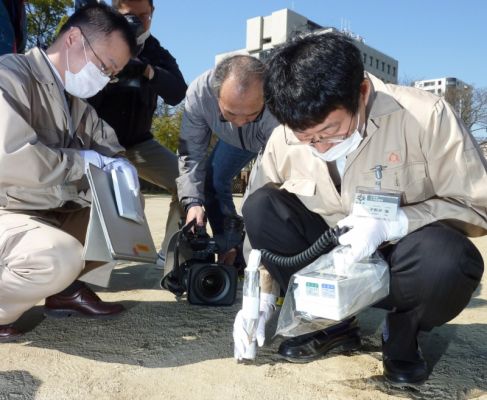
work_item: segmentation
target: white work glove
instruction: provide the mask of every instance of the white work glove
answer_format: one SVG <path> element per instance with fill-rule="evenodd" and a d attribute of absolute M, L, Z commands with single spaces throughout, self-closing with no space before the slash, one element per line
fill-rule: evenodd
<path fill-rule="evenodd" d="M 140 187 L 137 170 L 127 159 L 123 158 L 114 158 L 113 161 L 106 165 L 103 169 L 106 171 L 111 172 L 112 170 L 116 170 L 121 171 L 124 175 L 128 186 L 130 190 L 132 190 L 135 196 L 138 197 L 140 192 Z"/>
<path fill-rule="evenodd" d="M 84 161 L 84 170 L 86 171 L 89 165 L 91 164 L 99 168 L 103 168 L 107 165 L 116 160 L 115 158 L 109 157 L 104 156 L 97 152 L 93 150 L 80 150 L 79 152 Z"/>
<path fill-rule="evenodd" d="M 345 258 L 344 263 L 349 265 L 373 254 L 376 250 L 383 242 L 400 239 L 406 235 L 408 230 L 408 220 L 406 215 L 402 209 L 398 209 L 397 220 L 383 220 L 370 217 L 366 217 L 350 215 L 338 222 L 337 225 L 341 228 L 345 226 L 350 227 L 349 231 L 339 237 L 339 243 L 346 246 L 350 245 L 350 251 L 343 253 Z"/>
<path fill-rule="evenodd" d="M 267 323 L 275 309 L 276 298 L 273 294 L 261 293 L 260 298 L 259 317 L 255 331 L 252 335 L 247 330 L 247 325 L 241 309 L 237 314 L 234 322 L 233 331 L 233 336 L 235 345 L 234 352 L 234 356 L 238 361 L 247 358 L 249 348 L 256 339 L 259 348 L 263 346 L 265 339 L 265 324 Z"/>

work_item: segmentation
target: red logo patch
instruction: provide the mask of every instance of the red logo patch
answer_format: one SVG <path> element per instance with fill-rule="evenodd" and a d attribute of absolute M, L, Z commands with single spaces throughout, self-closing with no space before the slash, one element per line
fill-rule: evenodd
<path fill-rule="evenodd" d="M 396 152 L 391 152 L 388 157 L 388 161 L 389 163 L 394 164 L 400 163 L 401 160 L 399 154 L 395 153 Z"/>

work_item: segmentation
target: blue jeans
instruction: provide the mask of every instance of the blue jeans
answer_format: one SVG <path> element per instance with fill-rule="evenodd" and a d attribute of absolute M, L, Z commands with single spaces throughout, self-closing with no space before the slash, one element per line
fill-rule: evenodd
<path fill-rule="evenodd" d="M 207 161 L 205 187 L 205 206 L 206 214 L 214 235 L 223 233 L 225 216 L 236 214 L 236 210 L 232 196 L 232 180 L 257 154 L 228 144 L 220 139 L 215 146 Z"/>

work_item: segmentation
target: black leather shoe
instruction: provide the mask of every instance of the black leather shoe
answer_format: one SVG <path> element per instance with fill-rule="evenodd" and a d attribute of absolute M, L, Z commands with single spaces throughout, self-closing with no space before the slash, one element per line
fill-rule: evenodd
<path fill-rule="evenodd" d="M 427 364 L 423 358 L 421 352 L 418 348 L 413 361 L 409 361 L 392 359 L 383 352 L 383 373 L 385 378 L 390 382 L 402 384 L 419 384 L 425 381 L 428 377 L 429 373 Z"/>
<path fill-rule="evenodd" d="M 331 350 L 340 347 L 342 351 L 350 351 L 358 349 L 361 345 L 360 332 L 355 316 L 353 318 L 322 330 L 299 336 L 284 341 L 279 345 L 278 354 L 288 361 L 298 363 L 305 363 L 321 357 L 328 353 Z"/>
<path fill-rule="evenodd" d="M 122 304 L 114 303 L 104 302 L 87 286 L 83 284 L 77 283 L 77 288 L 74 292 L 69 294 L 64 291 L 55 295 L 47 297 L 45 301 L 45 308 L 46 314 L 56 317 L 68 317 L 72 315 L 76 315 L 88 317 L 103 318 L 111 318 L 126 310 Z"/>

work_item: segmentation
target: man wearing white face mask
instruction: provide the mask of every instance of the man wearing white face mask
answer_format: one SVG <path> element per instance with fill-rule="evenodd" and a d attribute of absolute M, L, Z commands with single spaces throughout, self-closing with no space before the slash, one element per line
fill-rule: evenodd
<path fill-rule="evenodd" d="M 285 255 L 294 255 L 307 249 L 328 228 L 337 226 L 350 228 L 338 240 L 349 248 L 340 261 L 350 264 L 378 251 L 390 265 L 390 295 L 375 306 L 389 310 L 382 330 L 383 372 L 387 380 L 407 384 L 423 382 L 431 372 L 422 356 L 417 338 L 420 331 L 428 331 L 451 320 L 465 308 L 483 274 L 482 256 L 467 237 L 487 235 L 487 164 L 474 140 L 450 106 L 441 98 L 413 88 L 386 84 L 364 70 L 361 53 L 346 35 L 329 33 L 322 35 L 297 38 L 276 50 L 270 60 L 264 86 L 267 105 L 282 125 L 274 130 L 262 157 L 262 162 L 250 184 L 250 193 L 242 208 L 251 247 Z M 282 341 L 278 353 L 289 361 L 304 362 L 319 358 L 334 348 L 357 348 L 360 338 L 356 318 L 352 317 L 330 328 Z M 267 262 L 264 266 L 282 288 L 287 288 L 290 278 L 297 268 L 286 268 Z"/>
<path fill-rule="evenodd" d="M 133 191 L 139 190 L 136 171 L 120 154 L 124 151 L 112 129 L 98 117 L 95 111 L 82 99 L 96 94 L 122 69 L 136 49 L 135 38 L 125 18 L 108 6 L 96 5 L 77 10 L 66 22 L 55 41 L 45 52 L 35 47 L 24 55 L 7 55 L 0 58 L 0 179 L 0 341 L 13 340 L 21 334 L 13 324 L 24 312 L 46 297 L 46 311 L 63 315 L 78 314 L 95 317 L 111 316 L 124 310 L 122 305 L 102 302 L 94 292 L 81 282 L 83 275 L 101 264 L 82 261 L 82 251 L 89 217 L 90 205 L 86 195 L 89 188 L 85 176 L 86 169 L 90 163 L 106 170 L 116 168 L 128 174 Z"/>
<path fill-rule="evenodd" d="M 152 119 L 158 103 L 158 99 L 162 98 L 166 104 L 174 106 L 181 102 L 185 95 L 187 87 L 176 60 L 159 42 L 150 32 L 154 9 L 153 0 L 112 0 L 112 6 L 124 15 L 131 23 L 137 33 L 138 52 L 136 57 L 132 58 L 118 76 L 117 82 L 110 83 L 98 95 L 88 100 L 99 115 L 113 127 L 121 144 L 126 148 L 126 156 L 136 167 L 140 177 L 153 184 L 169 191 L 172 196 L 166 227 L 166 232 L 159 255 L 158 264 L 164 263 L 164 250 L 170 237 L 178 230 L 178 223 L 182 215 L 177 199 L 176 179 L 178 175 L 177 157 L 174 152 L 155 141 L 151 132 Z"/>

